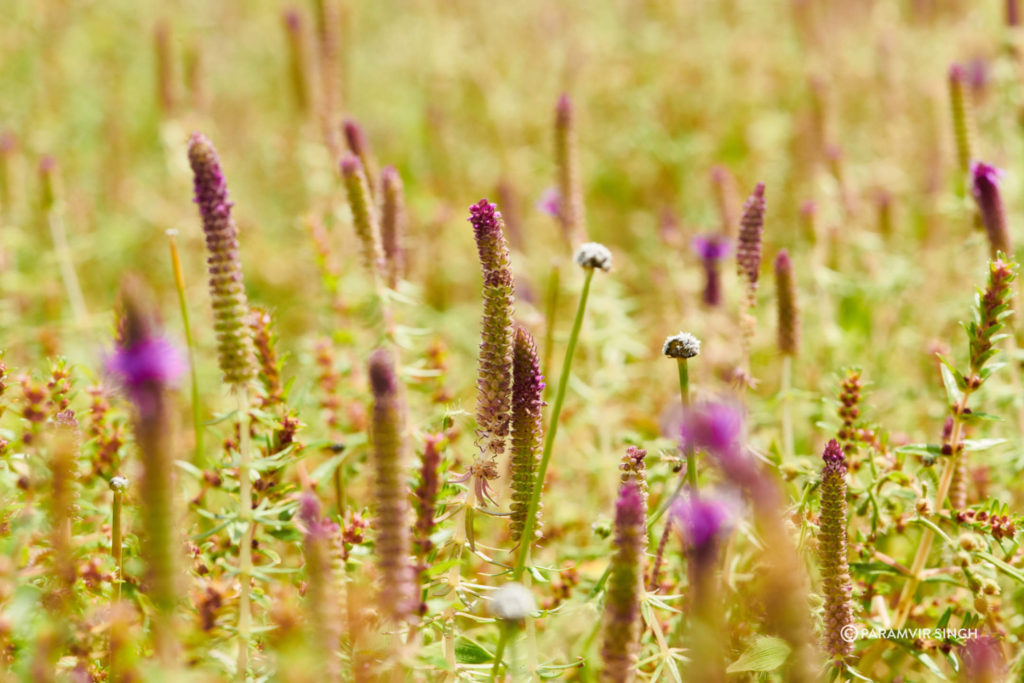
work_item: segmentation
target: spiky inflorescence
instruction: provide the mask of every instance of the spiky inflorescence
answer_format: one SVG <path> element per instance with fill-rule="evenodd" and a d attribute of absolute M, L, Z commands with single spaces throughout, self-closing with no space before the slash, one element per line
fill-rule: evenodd
<path fill-rule="evenodd" d="M 411 547 L 409 508 L 405 475 L 404 406 L 399 391 L 399 384 L 391 354 L 381 347 L 372 353 L 369 363 L 369 377 L 373 395 L 373 410 L 371 430 L 376 516 L 375 524 L 377 535 L 375 546 L 381 582 L 379 601 L 380 613 L 395 622 L 406 620 L 412 616 L 415 605 L 412 595 L 413 579 L 409 559 Z"/>
<path fill-rule="evenodd" d="M 503 220 L 495 205 L 484 199 L 470 207 L 470 221 L 473 227 L 483 274 L 483 309 L 481 327 L 477 404 L 477 442 L 480 449 L 479 469 L 485 472 L 486 479 L 498 476 L 492 465 L 497 457 L 504 454 L 506 438 L 509 432 L 513 352 L 513 318 L 514 284 L 508 247 L 503 232 Z"/>
<path fill-rule="evenodd" d="M 838 660 L 852 654 L 852 642 L 845 639 L 841 629 L 853 623 L 852 602 L 852 582 L 849 572 L 847 538 L 846 467 L 843 451 L 834 438 L 828 443 L 823 454 L 824 464 L 821 481 L 821 505 L 819 529 L 819 556 L 825 601 L 823 642 L 828 653 Z"/>
<path fill-rule="evenodd" d="M 343 130 L 345 141 L 350 153 L 358 157 L 363 167 L 371 197 L 376 197 L 378 188 L 378 175 L 376 161 L 373 155 L 369 142 L 361 125 L 353 119 L 349 118 L 344 121 Z"/>
<path fill-rule="evenodd" d="M 283 390 L 280 372 L 280 364 L 274 346 L 275 340 L 271 326 L 273 321 L 271 315 L 264 307 L 252 307 L 251 312 L 250 323 L 259 366 L 259 378 L 264 388 L 264 395 L 260 397 L 260 405 L 265 408 L 279 404 L 283 401 Z"/>
<path fill-rule="evenodd" d="M 1007 26 L 1013 28 L 1020 26 L 1020 4 L 1019 0 L 1006 0 L 1006 9 L 1005 13 Z"/>
<path fill-rule="evenodd" d="M 631 482 L 637 485 L 642 495 L 645 507 L 648 499 L 649 489 L 647 480 L 646 461 L 647 451 L 636 446 L 629 446 L 622 458 L 619 466 L 620 476 L 620 486 Z"/>
<path fill-rule="evenodd" d="M 434 547 L 430 537 L 435 527 L 437 499 L 441 484 L 439 474 L 439 468 L 441 461 L 441 443 L 444 436 L 437 434 L 426 435 L 421 465 L 419 482 L 415 491 L 416 518 L 414 543 L 416 547 L 418 572 L 421 577 L 428 567 L 426 561 L 427 556 Z M 420 605 L 421 614 L 426 605 Z"/>
<path fill-rule="evenodd" d="M 645 541 L 646 513 L 643 496 L 639 486 L 634 482 L 628 482 L 620 488 L 616 505 L 615 524 L 615 553 L 612 559 L 604 610 L 604 632 L 601 653 L 603 662 L 602 679 L 614 683 L 626 683 L 634 680 L 637 654 L 641 581 L 641 561 L 643 557 Z"/>
<path fill-rule="evenodd" d="M 846 456 L 852 458 L 856 451 L 857 433 L 856 425 L 860 415 L 859 405 L 861 397 L 860 392 L 863 386 L 861 379 L 861 371 L 857 369 L 852 369 L 847 371 L 842 381 L 839 398 L 840 403 L 838 415 L 843 424 L 836 435 Z"/>
<path fill-rule="evenodd" d="M 976 201 L 988 238 L 990 250 L 990 258 L 995 259 L 1000 252 L 1007 255 L 1012 255 L 1011 239 L 1006 223 L 1005 211 L 999 185 L 1003 172 L 995 167 L 982 162 L 972 162 L 970 166 L 972 195 Z"/>
<path fill-rule="evenodd" d="M 332 565 L 339 528 L 336 523 L 322 517 L 320 503 L 312 493 L 305 493 L 300 501 L 299 518 L 305 527 L 303 549 L 307 585 L 306 597 L 312 636 L 317 647 L 319 657 L 324 666 L 324 673 L 328 681 L 341 681 L 340 661 L 335 652 L 341 641 L 339 603 L 334 591 Z"/>
<path fill-rule="evenodd" d="M 991 373 L 992 369 L 986 369 L 985 365 L 999 350 L 993 345 L 1000 339 L 995 335 L 1003 328 L 1005 319 L 1012 314 L 1010 285 L 1015 278 L 1016 263 L 1004 261 L 1002 254 L 990 260 L 988 281 L 985 291 L 978 296 L 973 320 L 967 325 L 970 350 L 970 374 L 966 381 L 976 390 Z"/>
<path fill-rule="evenodd" d="M 140 494 L 143 527 L 146 540 L 142 546 L 148 574 L 147 593 L 158 613 L 153 623 L 157 650 L 166 664 L 171 656 L 174 646 L 171 617 L 178 600 L 178 538 L 175 530 L 178 518 L 175 508 L 174 464 L 175 452 L 173 440 L 172 417 L 168 388 L 181 368 L 181 362 L 168 353 L 151 354 L 147 352 L 159 337 L 152 319 L 147 313 L 136 284 L 128 280 L 122 293 L 123 309 L 122 336 L 119 342 L 119 359 L 110 369 L 120 374 L 124 385 L 131 388 L 129 395 L 135 404 L 134 432 L 142 465 Z M 127 356 L 135 359 L 128 363 Z"/>
<path fill-rule="evenodd" d="M 792 263 L 787 250 L 781 250 L 775 259 L 774 268 L 776 281 L 778 338 L 779 349 L 782 354 L 790 356 L 796 356 L 799 348 L 800 323 L 795 280 Z"/>
<path fill-rule="evenodd" d="M 972 156 L 971 149 L 972 145 L 971 116 L 966 86 L 967 78 L 966 70 L 959 64 L 955 63 L 950 66 L 948 77 L 951 115 L 953 124 L 958 166 L 961 173 L 965 175 L 969 172 L 970 163 Z"/>
<path fill-rule="evenodd" d="M 558 216 L 567 239 L 573 247 L 587 240 L 582 187 L 580 179 L 573 106 L 567 94 L 562 93 L 556 106 L 555 135 L 555 154 L 556 158 L 559 204 Z"/>
<path fill-rule="evenodd" d="M 381 236 L 385 262 L 386 279 L 389 287 L 394 288 L 404 275 L 404 256 L 402 245 L 405 228 L 404 192 L 401 178 L 394 166 L 388 166 L 381 173 L 382 199 Z"/>
<path fill-rule="evenodd" d="M 379 276 L 382 268 L 383 256 L 378 219 L 373 203 L 363 165 L 359 158 L 352 154 L 347 154 L 342 160 L 340 164 L 346 190 L 347 198 L 352 215 L 354 228 L 360 241 L 364 265 L 369 268 L 375 278 Z"/>
<path fill-rule="evenodd" d="M 754 190 L 745 203 L 737 243 L 737 257 L 738 271 L 741 279 L 745 280 L 750 290 L 756 289 L 757 285 L 762 255 L 762 242 L 766 204 L 764 183 L 758 183 Z"/>
<path fill-rule="evenodd" d="M 209 285 L 214 314 L 214 328 L 217 339 L 219 364 L 225 380 L 230 385 L 241 386 L 253 378 L 255 369 L 250 328 L 247 323 L 249 312 L 246 299 L 238 241 L 238 231 L 232 216 L 227 186 L 216 151 L 211 142 L 202 134 L 194 133 L 189 140 L 188 155 L 194 178 L 195 202 L 198 206 L 203 225 L 208 253 Z"/>
<path fill-rule="evenodd" d="M 514 332 L 513 355 L 513 380 L 511 414 L 511 483 L 512 495 L 510 524 L 512 541 L 520 541 L 534 488 L 543 430 L 542 423 L 544 379 L 541 373 L 534 339 L 524 327 L 517 325 Z M 535 537 L 540 537 L 540 508 L 538 507 L 534 530 Z"/>

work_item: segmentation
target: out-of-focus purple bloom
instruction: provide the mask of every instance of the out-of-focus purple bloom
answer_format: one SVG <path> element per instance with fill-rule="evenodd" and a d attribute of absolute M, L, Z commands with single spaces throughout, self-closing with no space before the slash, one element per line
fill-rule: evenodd
<path fill-rule="evenodd" d="M 107 359 L 106 365 L 108 371 L 117 378 L 132 401 L 142 414 L 147 414 L 152 408 L 154 389 L 173 385 L 186 368 L 185 361 L 179 349 L 167 340 L 159 336 L 153 335 L 123 342 Z"/>
<path fill-rule="evenodd" d="M 329 539 L 338 529 L 338 525 L 331 520 L 322 516 L 320 502 L 313 493 L 305 493 L 300 500 L 299 511 L 298 515 L 306 529 L 307 536 L 313 540 Z"/>
<path fill-rule="evenodd" d="M 730 500 L 723 498 L 689 498 L 677 498 L 670 511 L 672 522 L 681 532 L 688 546 L 695 551 L 699 552 L 731 530 L 735 521 L 736 513 L 736 505 Z"/>
<path fill-rule="evenodd" d="M 537 208 L 541 211 L 557 219 L 561 219 L 562 213 L 562 197 L 557 188 L 550 187 L 545 190 L 537 204 Z"/>
<path fill-rule="evenodd" d="M 741 408 L 733 404 L 722 402 L 709 402 L 691 408 L 684 413 L 681 428 L 681 437 L 684 444 L 707 450 L 716 455 L 733 454 L 738 448 L 743 428 L 743 414 Z"/>
<path fill-rule="evenodd" d="M 692 242 L 692 247 L 694 251 L 702 261 L 719 261 L 727 257 L 731 251 L 731 245 L 727 237 L 718 235 L 697 235 Z"/>
<path fill-rule="evenodd" d="M 719 263 L 731 252 L 731 246 L 727 237 L 718 235 L 706 236 L 700 235 L 694 238 L 692 245 L 695 252 L 701 260 L 705 271 L 705 285 L 702 295 L 702 300 L 707 306 L 714 307 L 720 305 L 722 288 Z"/>
<path fill-rule="evenodd" d="M 967 640 L 960 649 L 964 667 L 964 680 L 980 683 L 995 683 L 1005 680 L 1006 668 L 1002 652 L 997 640 L 993 637 L 987 635 Z"/>
<path fill-rule="evenodd" d="M 980 58 L 976 58 L 968 62 L 966 69 L 968 83 L 975 97 L 980 96 L 985 90 L 990 80 L 988 61 Z"/>

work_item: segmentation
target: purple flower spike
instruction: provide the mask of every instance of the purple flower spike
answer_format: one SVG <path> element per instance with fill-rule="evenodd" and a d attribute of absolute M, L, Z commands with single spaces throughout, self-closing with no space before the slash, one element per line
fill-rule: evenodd
<path fill-rule="evenodd" d="M 754 190 L 747 200 L 745 205 L 738 238 L 737 257 L 739 273 L 748 283 L 748 287 L 752 290 L 756 289 L 760 268 L 762 252 L 762 239 L 766 206 L 765 197 L 765 183 L 758 183 Z"/>
<path fill-rule="evenodd" d="M 986 163 L 976 161 L 971 163 L 970 168 L 972 194 L 976 200 L 989 241 L 991 258 L 995 258 L 1000 251 L 1007 256 L 1012 256 L 1012 247 L 1006 224 L 1005 211 L 999 187 L 999 183 L 1003 175 L 1003 171 Z"/>

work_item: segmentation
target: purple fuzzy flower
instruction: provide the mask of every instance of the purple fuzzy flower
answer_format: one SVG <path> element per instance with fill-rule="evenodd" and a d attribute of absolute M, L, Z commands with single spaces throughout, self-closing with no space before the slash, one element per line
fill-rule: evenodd
<path fill-rule="evenodd" d="M 703 262 L 717 262 L 727 257 L 731 250 L 731 245 L 727 237 L 716 235 L 697 235 L 692 242 L 692 247 L 694 251 Z"/>
<path fill-rule="evenodd" d="M 705 285 L 702 296 L 702 300 L 707 306 L 714 307 L 721 304 L 721 288 L 720 262 L 729 255 L 731 248 L 728 238 L 724 236 L 714 235 L 709 236 L 699 235 L 692 241 L 692 248 L 701 260 L 705 271 Z"/>
<path fill-rule="evenodd" d="M 550 187 L 545 190 L 537 204 L 538 209 L 556 219 L 561 219 L 562 211 L 562 198 L 557 188 Z"/>
<path fill-rule="evenodd" d="M 684 444 L 691 444 L 697 448 L 705 449 L 717 455 L 732 453 L 737 450 L 743 430 L 743 414 L 741 408 L 729 403 L 717 403 L 711 402 L 691 408 L 684 414 L 681 427 L 681 436 Z"/>
<path fill-rule="evenodd" d="M 995 258 L 1000 251 L 1007 256 L 1012 256 L 1012 247 L 1006 223 L 1005 211 L 999 187 L 999 183 L 1003 175 L 1003 171 L 986 163 L 975 161 L 970 164 L 971 190 L 979 209 L 989 240 L 991 257 Z"/>
<path fill-rule="evenodd" d="M 732 528 L 736 515 L 735 504 L 723 498 L 689 498 L 677 498 L 670 511 L 672 521 L 682 533 L 689 547 L 698 552 L 708 547 L 710 543 L 718 539 Z"/>
<path fill-rule="evenodd" d="M 184 359 L 177 347 L 167 340 L 154 334 L 148 329 L 144 329 L 138 339 L 124 339 L 106 361 L 107 370 L 117 378 L 129 397 L 144 416 L 153 410 L 153 399 L 154 389 L 171 386 L 184 371 L 186 367 Z"/>
<path fill-rule="evenodd" d="M 331 520 L 322 516 L 321 505 L 316 496 L 311 493 L 305 493 L 300 500 L 298 516 L 305 527 L 308 538 L 312 541 L 329 539 L 338 531 L 338 525 Z"/>

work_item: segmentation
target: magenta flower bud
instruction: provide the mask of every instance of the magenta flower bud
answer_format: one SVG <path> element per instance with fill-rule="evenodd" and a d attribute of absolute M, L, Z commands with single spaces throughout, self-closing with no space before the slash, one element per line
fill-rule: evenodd
<path fill-rule="evenodd" d="M 1020 25 L 1020 5 L 1019 0 L 1006 0 L 1006 22 L 1008 27 L 1015 28 Z"/>
<path fill-rule="evenodd" d="M 208 139 L 200 133 L 194 133 L 189 140 L 188 155 L 194 178 L 195 202 L 198 206 L 203 225 L 208 253 L 209 284 L 214 313 L 214 328 L 217 339 L 219 365 L 225 380 L 230 385 L 241 386 L 255 376 L 255 363 L 250 328 L 248 324 L 249 313 L 243 279 L 238 240 L 238 230 L 233 219 L 227 186 L 216 150 Z"/>
<path fill-rule="evenodd" d="M 495 479 L 494 461 L 505 451 L 505 442 L 509 432 L 513 353 L 513 305 L 514 285 L 508 248 L 503 231 L 502 217 L 494 204 L 484 199 L 470 207 L 470 221 L 473 227 L 483 274 L 483 308 L 477 396 L 477 443 L 481 453 L 476 466 L 485 479 Z"/>
<path fill-rule="evenodd" d="M 700 259 L 705 271 L 705 285 L 702 296 L 703 303 L 711 308 L 720 305 L 722 292 L 720 268 L 720 262 L 729 255 L 731 248 L 728 238 L 717 235 L 707 236 L 699 235 L 693 239 L 692 246 L 694 251 Z"/>
<path fill-rule="evenodd" d="M 614 546 L 615 553 L 612 559 L 605 602 L 603 642 L 601 652 L 603 663 L 603 680 L 624 683 L 634 680 L 637 656 L 640 607 L 640 593 L 642 586 L 641 565 L 645 548 L 646 511 L 641 490 L 635 482 L 628 482 L 620 488 L 616 505 Z"/>
<path fill-rule="evenodd" d="M 999 186 L 1003 173 L 1000 169 L 982 162 L 971 162 L 970 167 L 972 194 L 977 204 L 988 237 L 990 249 L 990 257 L 994 259 L 1000 251 L 1007 256 L 1012 256 L 1012 248 Z"/>
<path fill-rule="evenodd" d="M 759 183 L 745 203 L 738 237 L 737 256 L 739 275 L 747 281 L 749 288 L 755 289 L 757 285 L 762 255 L 762 244 L 765 209 L 765 183 Z"/>

